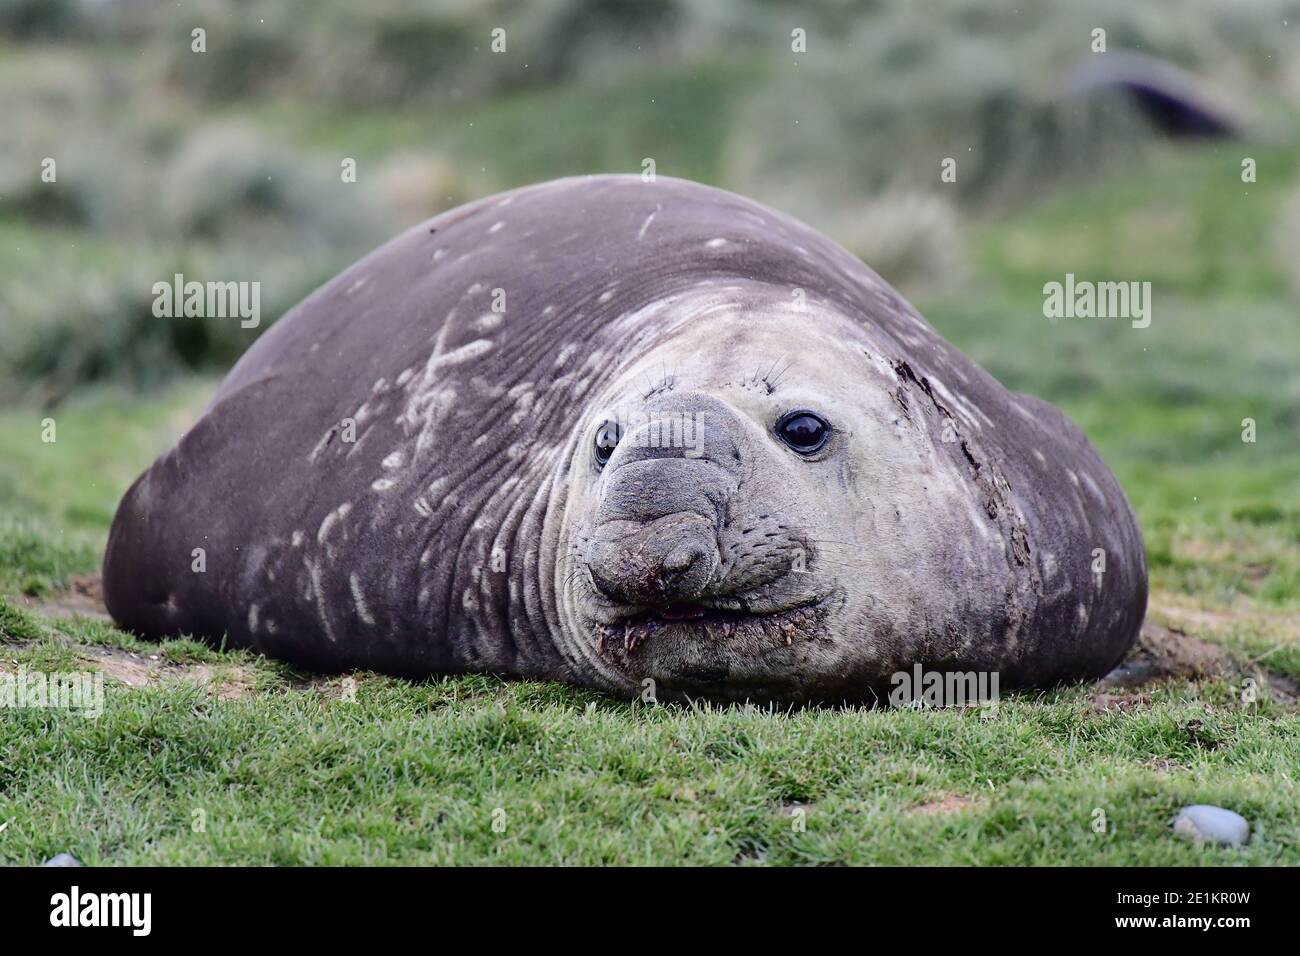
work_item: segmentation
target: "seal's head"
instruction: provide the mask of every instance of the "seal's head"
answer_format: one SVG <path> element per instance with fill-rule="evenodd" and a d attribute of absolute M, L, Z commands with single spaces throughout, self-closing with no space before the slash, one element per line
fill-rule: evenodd
<path fill-rule="evenodd" d="M 690 316 L 620 373 L 574 434 L 559 577 L 566 634 L 609 681 L 635 691 L 651 678 L 659 695 L 790 701 L 871 698 L 898 668 L 910 666 L 936 622 L 914 619 L 914 608 L 958 620 L 970 601 L 950 579 L 954 562 L 1004 559 L 980 538 L 980 518 L 923 416 L 912 415 L 900 400 L 898 373 L 853 321 L 768 290 L 739 292 L 733 287 L 683 307 Z"/>

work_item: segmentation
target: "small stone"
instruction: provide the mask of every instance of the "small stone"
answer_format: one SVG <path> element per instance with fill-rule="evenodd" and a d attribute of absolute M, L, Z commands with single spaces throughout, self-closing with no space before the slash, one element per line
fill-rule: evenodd
<path fill-rule="evenodd" d="M 1176 834 L 1193 840 L 1197 843 L 1213 843 L 1235 846 L 1243 845 L 1249 840 L 1250 828 L 1248 821 L 1237 813 L 1216 806 L 1206 805 L 1192 805 L 1182 809 L 1173 820 L 1173 829 Z"/>
<path fill-rule="evenodd" d="M 46 867 L 81 867 L 82 863 L 69 853 L 64 852 L 57 855 L 46 861 L 43 865 Z"/>
<path fill-rule="evenodd" d="M 1134 660 L 1120 665 L 1113 669 L 1100 681 L 1098 686 L 1104 689 L 1112 687 L 1135 687 L 1147 682 L 1158 676 L 1158 669 L 1152 661 Z"/>

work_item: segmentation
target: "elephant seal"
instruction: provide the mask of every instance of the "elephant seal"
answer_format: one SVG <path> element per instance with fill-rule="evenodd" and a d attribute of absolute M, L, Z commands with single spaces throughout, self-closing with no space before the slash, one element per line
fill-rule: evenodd
<path fill-rule="evenodd" d="M 368 669 L 408 676 L 475 671 L 566 681 L 629 697 L 652 680 L 659 696 L 786 702 L 870 701 L 896 673 L 913 668 L 999 673 L 1004 687 L 1102 675 L 1134 641 L 1146 608 L 1146 565 L 1139 527 L 1118 483 L 1082 434 L 1053 406 L 1009 391 L 941 338 L 902 298 L 851 254 L 802 224 L 731 193 L 676 179 L 598 176 L 559 180 L 476 201 L 407 231 L 323 286 L 272 326 L 234 366 L 197 424 L 128 490 L 115 518 L 103 567 L 107 606 L 118 624 L 147 637 L 189 633 L 319 670 Z"/>

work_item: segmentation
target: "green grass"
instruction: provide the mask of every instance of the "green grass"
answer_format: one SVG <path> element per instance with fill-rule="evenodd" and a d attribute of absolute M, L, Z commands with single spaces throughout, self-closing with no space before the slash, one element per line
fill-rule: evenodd
<path fill-rule="evenodd" d="M 0 606 L 0 667 L 54 670 L 88 667 L 99 651 L 153 676 L 140 688 L 108 680 L 106 712 L 96 720 L 50 709 L 0 713 L 0 863 L 31 863 L 67 850 L 88 863 L 740 863 L 1079 864 L 1300 863 L 1300 714 L 1280 696 L 1243 708 L 1237 679 L 1176 679 L 1123 693 L 1123 709 L 1100 713 L 1090 686 L 1009 697 L 994 713 L 825 710 L 794 712 L 629 705 L 556 685 L 508 684 L 478 676 L 413 683 L 358 673 L 355 701 L 346 700 L 344 678 L 312 679 L 271 662 L 182 640 L 146 645 L 100 622 L 45 616 L 74 575 L 94 572 L 117 499 L 133 478 L 197 415 L 213 383 L 184 382 L 146 396 L 108 390 L 80 394 L 51 412 L 23 407 L 0 411 Z M 1144 524 L 1153 576 L 1153 617 L 1283 677 L 1300 678 L 1300 330 L 1268 244 L 1281 187 L 1272 181 L 1243 193 L 1229 153 L 1168 151 L 1121 177 L 1067 191 L 1003 219 L 972 223 L 966 240 L 977 275 L 962 299 L 919 304 L 937 328 L 1007 384 L 1054 401 L 1078 421 L 1118 474 Z M 1151 280 L 1156 288 L 1153 326 L 1042 318 L 1040 286 L 1071 271 L 1082 278 Z M 1241 850 L 1197 848 L 1171 836 L 1169 818 L 1185 803 L 1217 803 L 1244 814 L 1255 830 Z M 515 119 L 588 129 L 601 94 L 586 93 L 556 112 L 522 95 L 482 121 L 500 139 Z M 625 164 L 588 142 L 574 149 L 619 169 L 655 152 L 630 140 Z M 683 169 L 707 177 L 717 159 L 707 142 Z M 333 134 L 309 118 L 293 133 L 323 144 Z M 1243 417 L 1257 420 L 1258 442 L 1240 441 Z M 56 419 L 57 442 L 41 442 L 41 419 Z M 1092 830 L 1097 808 L 1110 822 L 1105 835 Z M 540 178 L 506 166 L 505 180 Z M 1281 160 L 1260 149 L 1261 171 Z M 561 172 L 530 156 L 526 167 Z M 914 812 L 945 800 L 943 812 Z"/>
<path fill-rule="evenodd" d="M 30 407 L 0 409 L 0 593 L 42 595 L 67 587 L 71 575 L 96 571 L 110 524 L 120 495 L 151 460 L 172 445 L 195 418 L 212 387 L 210 382 L 192 382 L 172 388 L 161 400 L 144 401 L 115 390 L 89 392 L 53 411 Z M 47 421 L 53 421 L 53 434 L 47 432 Z"/>
<path fill-rule="evenodd" d="M 0 725 L 0 820 L 11 820 L 0 849 L 6 862 L 34 862 L 65 850 L 92 864 L 560 863 L 1159 864 L 1300 862 L 1300 825 L 1296 818 L 1296 716 L 1271 704 L 1243 711 L 1228 683 L 1167 684 L 1137 713 L 1094 714 L 1086 687 L 1005 699 L 995 712 L 803 711 L 632 706 L 561 687 L 470 677 L 414 683 L 358 674 L 355 703 L 340 698 L 342 679 L 306 684 L 276 664 L 204 651 L 203 660 L 229 659 L 252 689 L 239 699 L 216 700 L 204 686 L 178 679 L 139 689 L 109 686 L 105 713 L 95 720 L 50 710 L 14 711 Z M 1170 837 L 1167 823 L 1178 808 L 1194 801 L 1234 806 L 1255 825 L 1252 842 L 1241 850 L 1197 848 Z M 53 639 L 4 656 L 46 670 L 74 665 Z M 103 624 L 62 623 L 63 636 L 87 643 L 119 641 Z M 915 812 L 923 804 L 956 798 L 963 804 L 951 813 Z M 126 642 L 139 651 L 190 659 L 171 644 L 155 647 Z M 1104 836 L 1091 828 L 1098 807 L 1110 823 Z"/>
<path fill-rule="evenodd" d="M 765 74 L 763 61 L 712 62 L 688 69 L 657 71 L 613 80 L 608 84 L 512 92 L 495 98 L 490 104 L 440 105 L 432 117 L 426 108 L 372 109 L 359 115 L 342 115 L 332 107 L 287 100 L 260 106 L 253 115 L 266 127 L 315 151 L 356 157 L 359 163 L 380 159 L 400 148 L 434 147 L 454 157 L 469 179 L 500 189 L 566 176 L 606 172 L 641 173 L 643 158 L 655 158 L 657 173 L 709 182 L 718 180 L 728 125 L 721 120 L 733 112 L 733 103 Z"/>

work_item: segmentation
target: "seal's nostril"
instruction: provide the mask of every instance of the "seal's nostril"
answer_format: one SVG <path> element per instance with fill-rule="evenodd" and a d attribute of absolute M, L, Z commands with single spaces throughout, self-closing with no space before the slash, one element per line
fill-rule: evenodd
<path fill-rule="evenodd" d="M 674 512 L 650 522 L 607 521 L 597 526 L 588 559 L 592 578 L 601 593 L 624 604 L 658 605 L 694 601 L 705 592 L 720 561 L 716 545 L 716 532 L 713 523 L 699 513 Z"/>
<path fill-rule="evenodd" d="M 675 549 L 666 556 L 662 563 L 663 569 L 671 573 L 682 573 L 690 569 L 702 555 L 702 551 L 698 546 L 684 545 Z"/>

